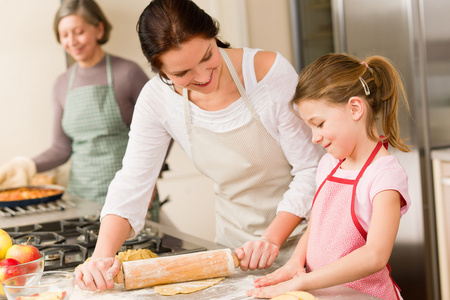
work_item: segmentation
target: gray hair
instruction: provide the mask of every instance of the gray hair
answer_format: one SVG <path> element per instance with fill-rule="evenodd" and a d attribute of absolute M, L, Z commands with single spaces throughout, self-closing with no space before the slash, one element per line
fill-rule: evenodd
<path fill-rule="evenodd" d="M 61 5 L 56 14 L 54 20 L 53 28 L 57 40 L 60 44 L 60 39 L 59 35 L 58 26 L 61 19 L 67 16 L 76 14 L 80 16 L 88 23 L 94 26 L 98 26 L 102 22 L 104 26 L 104 33 L 102 37 L 98 42 L 100 44 L 105 44 L 109 39 L 110 34 L 112 27 L 104 14 L 101 9 L 95 1 L 91 0 L 64 0 Z"/>

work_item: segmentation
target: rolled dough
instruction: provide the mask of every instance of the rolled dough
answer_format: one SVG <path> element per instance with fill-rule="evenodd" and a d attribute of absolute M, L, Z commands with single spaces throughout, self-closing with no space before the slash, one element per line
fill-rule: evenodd
<path fill-rule="evenodd" d="M 155 292 L 166 296 L 180 294 L 187 294 L 202 290 L 210 287 L 215 285 L 226 278 L 221 277 L 219 278 L 207 279 L 187 282 L 168 284 L 156 286 L 154 288 Z"/>
<path fill-rule="evenodd" d="M 311 294 L 307 292 L 303 291 L 290 291 L 278 296 L 271 298 L 271 300 L 315 300 L 316 298 Z"/>

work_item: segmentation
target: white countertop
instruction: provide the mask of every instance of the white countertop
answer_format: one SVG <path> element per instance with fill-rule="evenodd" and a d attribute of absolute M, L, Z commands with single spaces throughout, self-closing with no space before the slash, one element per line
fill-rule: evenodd
<path fill-rule="evenodd" d="M 253 287 L 253 283 L 254 279 L 267 273 L 272 272 L 278 267 L 274 266 L 269 269 L 244 272 L 238 269 L 235 274 L 218 283 L 218 284 L 209 288 L 190 294 L 180 294 L 172 296 L 163 296 L 156 293 L 152 287 L 135 290 L 126 291 L 123 285 L 116 284 L 114 288 L 110 290 L 93 292 L 80 290 L 76 285 L 71 299 L 114 300 L 131 300 L 138 299 L 169 300 L 167 299 L 175 300 L 179 299 L 188 300 L 197 300 L 201 299 L 216 300 L 239 300 L 244 299 L 249 300 L 254 298 L 246 296 L 245 292 Z M 374 300 L 379 299 L 345 287 L 339 286 L 325 289 L 310 291 L 318 300 L 331 300 L 335 299 L 346 300 Z"/>

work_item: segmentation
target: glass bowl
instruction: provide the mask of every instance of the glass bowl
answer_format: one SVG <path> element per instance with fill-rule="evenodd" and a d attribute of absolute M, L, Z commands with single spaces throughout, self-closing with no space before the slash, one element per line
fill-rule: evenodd
<path fill-rule="evenodd" d="M 44 269 L 45 259 L 45 255 L 42 251 L 39 259 L 29 262 L 17 265 L 4 267 L 0 267 L 0 298 L 4 298 L 5 294 L 3 290 L 2 282 L 10 278 L 21 275 L 30 273 L 34 273 L 41 274 Z"/>
<path fill-rule="evenodd" d="M 31 300 L 34 299 L 62 299 L 66 300 L 70 299 L 75 283 L 75 276 L 73 272 L 59 271 L 43 271 L 45 272 L 21 275 L 8 279 L 3 282 L 3 287 L 8 300 L 27 299 Z"/>

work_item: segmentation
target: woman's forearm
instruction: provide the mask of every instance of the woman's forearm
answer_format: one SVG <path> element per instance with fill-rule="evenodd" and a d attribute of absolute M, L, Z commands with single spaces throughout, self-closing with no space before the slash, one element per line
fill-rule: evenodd
<path fill-rule="evenodd" d="M 101 222 L 99 235 L 95 249 L 92 257 L 95 258 L 114 257 L 117 252 L 123 244 L 128 237 L 131 229 L 131 227 L 127 219 L 120 217 L 116 215 L 107 215 L 102 218 Z"/>
<path fill-rule="evenodd" d="M 287 212 L 279 212 L 269 226 L 265 231 L 262 237 L 268 241 L 280 247 L 283 243 L 289 236 L 296 227 L 302 220 L 302 219 L 295 215 Z"/>

